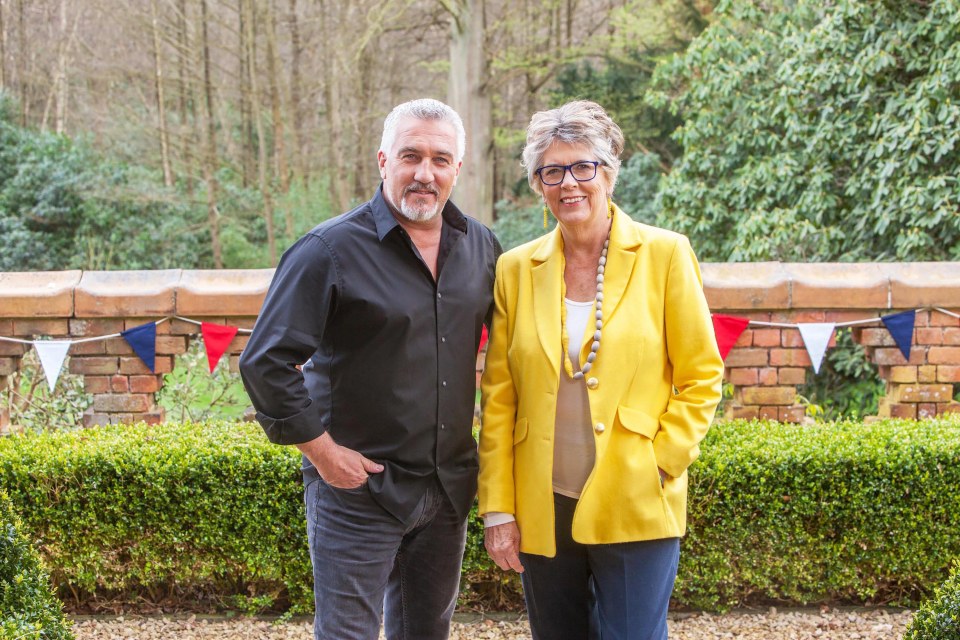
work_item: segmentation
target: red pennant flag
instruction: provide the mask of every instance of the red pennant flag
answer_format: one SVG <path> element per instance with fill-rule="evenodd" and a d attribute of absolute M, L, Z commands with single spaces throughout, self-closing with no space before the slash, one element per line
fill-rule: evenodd
<path fill-rule="evenodd" d="M 478 349 L 478 353 L 483 350 L 484 347 L 488 340 L 488 331 L 486 325 L 483 325 L 482 330 L 481 336 Z"/>
<path fill-rule="evenodd" d="M 721 357 L 725 360 L 733 346 L 747 327 L 750 321 L 746 318 L 736 317 L 717 314 L 713 314 L 712 319 L 717 342 Z"/>
<path fill-rule="evenodd" d="M 210 372 L 213 372 L 217 364 L 238 331 L 238 327 L 234 327 L 203 322 L 201 324 L 201 330 L 207 354 Z"/>

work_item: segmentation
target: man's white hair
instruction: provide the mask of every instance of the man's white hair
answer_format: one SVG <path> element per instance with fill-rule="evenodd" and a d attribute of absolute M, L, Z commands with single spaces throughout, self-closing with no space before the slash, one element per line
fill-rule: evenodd
<path fill-rule="evenodd" d="M 385 119 L 383 133 L 379 150 L 388 155 L 391 151 L 396 135 L 396 129 L 399 122 L 407 117 L 411 117 L 422 120 L 437 120 L 449 122 L 453 125 L 456 133 L 456 162 L 461 162 L 465 151 L 465 130 L 462 120 L 455 110 L 440 101 L 432 99 L 418 99 L 397 105 Z"/>

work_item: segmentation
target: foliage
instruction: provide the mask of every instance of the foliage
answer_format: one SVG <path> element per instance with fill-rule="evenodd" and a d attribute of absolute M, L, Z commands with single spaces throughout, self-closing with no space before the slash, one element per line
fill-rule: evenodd
<path fill-rule="evenodd" d="M 664 183 L 661 222 L 692 237 L 703 258 L 716 261 L 785 260 L 955 260 L 960 258 L 960 177 L 960 18 L 955 1 L 838 0 L 828 3 L 806 0 L 761 3 L 753 0 L 731 0 L 718 7 L 719 18 L 683 53 L 657 67 L 652 105 L 668 104 L 688 118 L 676 135 L 685 152 Z"/>
<path fill-rule="evenodd" d="M 496 215 L 494 224 L 492 228 L 502 246 L 505 251 L 514 248 L 549 232 L 555 225 L 555 220 L 552 215 L 548 215 L 548 228 L 544 228 L 543 221 L 543 204 L 526 206 L 510 200 L 502 200 L 495 204 Z"/>
<path fill-rule="evenodd" d="M 853 339 L 851 329 L 839 327 L 836 331 L 836 346 L 828 350 L 818 374 L 811 369 L 807 371 L 807 383 L 797 391 L 809 405 L 808 414 L 813 410 L 815 417 L 833 420 L 844 418 L 857 419 L 877 414 L 879 399 L 885 394 L 885 384 L 879 376 L 875 366 L 868 360 L 865 349 Z"/>
<path fill-rule="evenodd" d="M 10 376 L 6 388 L 0 388 L 0 407 L 6 407 L 9 411 L 10 422 L 14 429 L 37 432 L 45 430 L 51 430 L 75 428 L 81 426 L 83 413 L 92 403 L 91 396 L 84 391 L 83 377 L 68 373 L 69 357 L 65 362 L 54 391 L 50 393 L 46 378 L 34 349 L 27 349 L 22 357 L 19 369 Z"/>
<path fill-rule="evenodd" d="M 955 561 L 950 575 L 946 581 L 937 588 L 933 598 L 923 604 L 915 613 L 911 623 L 903 637 L 904 640 L 960 640 L 960 561 Z"/>
<path fill-rule="evenodd" d="M 51 564 L 54 584 L 84 605 L 106 596 L 117 602 L 179 597 L 195 606 L 209 606 L 212 593 L 220 603 L 248 610 L 292 606 L 306 612 L 312 605 L 298 454 L 293 449 L 269 445 L 256 424 L 214 422 L 104 427 L 78 431 L 0 438 L 0 480 L 25 518 L 25 526 Z M 799 604 L 828 601 L 910 604 L 940 577 L 952 558 L 960 555 L 960 496 L 953 489 L 960 481 L 960 417 L 917 422 L 888 420 L 867 425 L 851 422 L 805 426 L 736 421 L 716 424 L 702 446 L 702 455 L 691 469 L 688 527 L 674 599 L 679 604 L 708 610 L 773 600 Z M 498 572 L 483 552 L 481 523 L 474 509 L 470 519 L 462 600 L 473 603 L 483 596 L 502 605 L 517 593 L 515 577 Z"/>
<path fill-rule="evenodd" d="M 186 352 L 176 358 L 172 372 L 164 376 L 163 385 L 157 395 L 157 403 L 164 408 L 167 420 L 178 422 L 194 422 L 213 419 L 239 419 L 250 402 L 238 374 L 229 370 L 228 358 L 222 358 L 212 373 L 210 373 L 205 348 L 201 338 L 191 342 Z"/>
<path fill-rule="evenodd" d="M 0 487 L 0 638 L 15 640 L 67 640 L 73 637 L 62 611 L 62 605 L 53 595 L 47 574 L 36 551 L 24 534 L 23 527 L 5 491 Z"/>
<path fill-rule="evenodd" d="M 735 421 L 714 425 L 702 447 L 702 455 L 691 470 L 688 528 L 674 598 L 696 608 L 722 609 L 755 599 L 804 604 L 834 600 L 862 603 L 908 605 L 941 577 L 953 558 L 960 556 L 960 495 L 953 489 L 960 480 L 960 415 L 925 421 L 884 420 L 869 424 L 853 422 L 823 423 L 811 426 Z"/>

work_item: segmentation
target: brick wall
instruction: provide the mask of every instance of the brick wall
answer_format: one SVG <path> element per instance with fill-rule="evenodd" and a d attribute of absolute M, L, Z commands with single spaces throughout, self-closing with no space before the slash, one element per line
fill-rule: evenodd
<path fill-rule="evenodd" d="M 176 316 L 245 328 L 252 327 L 270 281 L 272 270 L 166 271 L 0 273 L 0 335 L 28 340 L 42 337 L 77 339 L 113 334 L 158 319 Z M 782 324 L 855 321 L 910 309 L 938 307 L 957 313 L 960 308 L 960 263 L 789 264 L 772 262 L 703 264 L 705 292 L 713 312 Z M 883 325 L 855 327 L 853 335 L 866 349 L 888 388 L 880 407 L 881 416 L 922 417 L 960 409 L 952 399 L 955 384 L 960 382 L 960 318 L 927 309 L 917 314 L 910 362 L 906 362 Z M 72 344 L 69 371 L 83 376 L 86 390 L 93 395 L 93 406 L 85 417 L 86 424 L 164 419 L 154 395 L 192 339 L 198 339 L 199 325 L 173 318 L 158 325 L 156 371 L 150 372 L 122 337 Z M 805 382 L 811 362 L 796 327 L 749 326 L 726 359 L 726 378 L 734 387 L 734 398 L 727 406 L 727 417 L 762 417 L 788 421 L 801 421 L 804 413 L 796 389 Z M 0 387 L 15 372 L 28 345 L 0 341 Z M 226 354 L 234 371 L 247 337 L 240 333 Z M 0 427 L 8 418 L 0 413 Z"/>

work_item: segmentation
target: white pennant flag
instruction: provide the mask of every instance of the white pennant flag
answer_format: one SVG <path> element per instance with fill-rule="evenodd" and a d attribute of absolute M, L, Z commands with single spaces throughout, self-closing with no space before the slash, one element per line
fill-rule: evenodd
<path fill-rule="evenodd" d="M 812 362 L 815 373 L 818 373 L 826 350 L 833 333 L 835 327 L 835 323 L 800 323 L 798 327 L 807 350 Z"/>
<path fill-rule="evenodd" d="M 63 363 L 72 341 L 51 340 L 49 341 L 34 341 L 33 344 L 39 357 L 51 392 L 53 391 L 61 371 Z"/>

